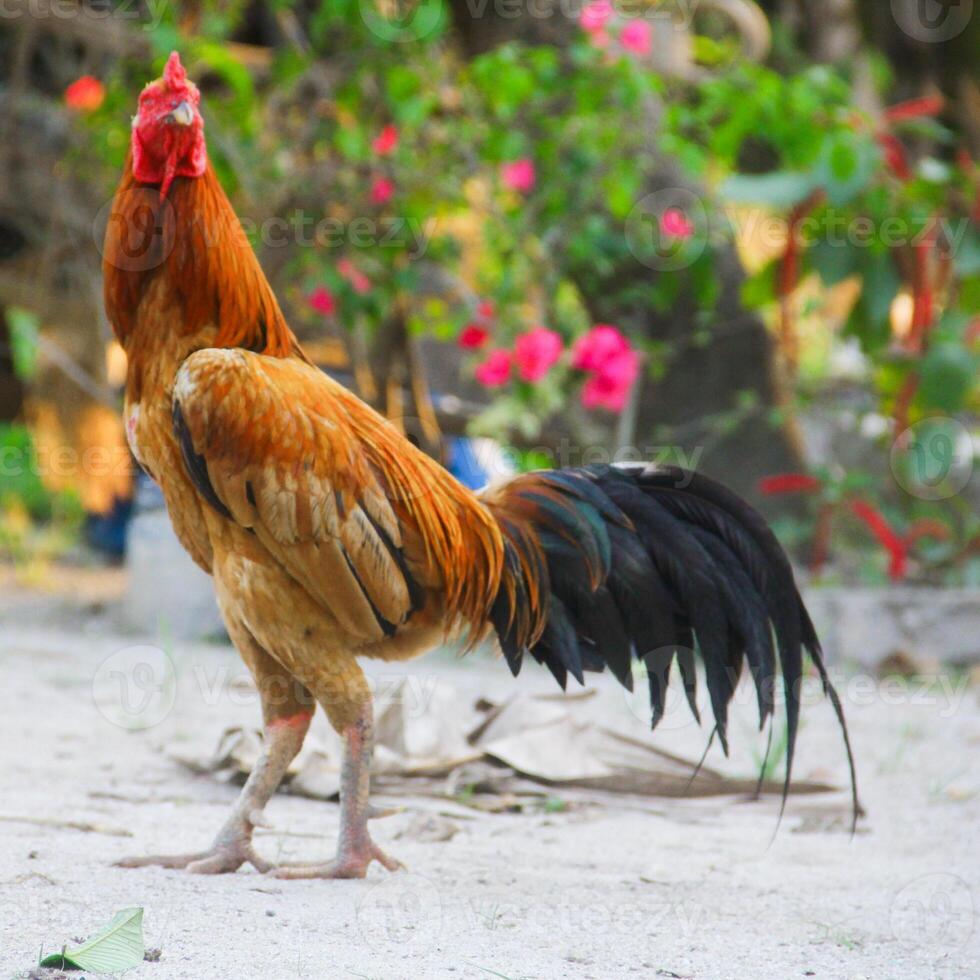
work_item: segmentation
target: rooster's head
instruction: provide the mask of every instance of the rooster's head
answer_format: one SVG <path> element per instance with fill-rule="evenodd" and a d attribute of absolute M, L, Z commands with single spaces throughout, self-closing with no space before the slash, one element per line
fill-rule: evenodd
<path fill-rule="evenodd" d="M 169 58 L 162 77 L 148 84 L 140 94 L 137 113 L 132 124 L 132 163 L 134 177 L 142 183 L 159 184 L 161 198 L 165 197 L 175 176 L 200 177 L 206 171 L 207 159 L 202 117 L 199 110 L 200 94 L 196 86 L 188 78 L 177 52 L 173 52 Z"/>

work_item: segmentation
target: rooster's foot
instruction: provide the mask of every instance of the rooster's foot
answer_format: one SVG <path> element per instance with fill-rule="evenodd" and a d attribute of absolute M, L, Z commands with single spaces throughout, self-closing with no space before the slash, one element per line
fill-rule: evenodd
<path fill-rule="evenodd" d="M 208 850 L 180 855 L 156 855 L 124 858 L 115 863 L 117 867 L 133 868 L 156 866 L 173 869 L 182 869 L 194 874 L 213 874 L 232 873 L 246 863 L 252 864 L 261 874 L 266 872 L 273 866 L 257 855 L 249 842 L 230 842 L 217 844 Z"/>
<path fill-rule="evenodd" d="M 286 864 L 273 868 L 270 873 L 274 877 L 282 879 L 310 879 L 314 878 L 337 879 L 352 879 L 365 878 L 371 861 L 376 860 L 389 871 L 396 871 L 405 867 L 402 863 L 391 857 L 370 840 L 362 847 L 341 848 L 336 858 L 332 861 L 320 864 Z"/>

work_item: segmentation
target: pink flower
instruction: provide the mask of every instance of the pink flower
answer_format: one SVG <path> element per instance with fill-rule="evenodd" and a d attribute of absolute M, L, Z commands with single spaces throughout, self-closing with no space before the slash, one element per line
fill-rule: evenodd
<path fill-rule="evenodd" d="M 489 331 L 483 326 L 477 323 L 468 323 L 460 333 L 457 339 L 457 343 L 459 347 L 465 350 L 476 350 L 484 346 L 489 338 Z"/>
<path fill-rule="evenodd" d="M 669 208 L 664 211 L 660 221 L 661 232 L 664 236 L 676 239 L 687 240 L 695 234 L 695 227 L 681 210 L 677 208 Z"/>
<path fill-rule="evenodd" d="M 336 310 L 336 300 L 332 293 L 324 286 L 319 286 L 312 291 L 307 298 L 308 304 L 312 310 L 325 316 L 333 314 Z"/>
<path fill-rule="evenodd" d="M 512 361 L 511 353 L 504 350 L 495 350 L 476 368 L 475 373 L 476 380 L 485 387 L 492 388 L 499 387 L 507 383 L 511 375 Z"/>
<path fill-rule="evenodd" d="M 652 45 L 650 23 L 641 19 L 636 19 L 629 22 L 623 29 L 620 35 L 620 43 L 624 49 L 638 56 L 645 56 L 650 54 Z"/>
<path fill-rule="evenodd" d="M 640 358 L 627 339 L 617 328 L 607 324 L 597 324 L 573 346 L 573 367 L 591 373 L 582 390 L 582 403 L 587 408 L 604 408 L 619 413 L 625 408 L 631 389 L 639 374 Z"/>
<path fill-rule="evenodd" d="M 386 156 L 395 150 L 398 144 L 399 138 L 399 133 L 396 126 L 389 124 L 384 127 L 372 143 L 372 148 L 377 155 L 382 156 Z"/>
<path fill-rule="evenodd" d="M 487 321 L 491 320 L 495 315 L 495 305 L 493 299 L 484 299 L 478 303 L 476 311 L 477 317 L 482 320 Z"/>
<path fill-rule="evenodd" d="M 572 366 L 577 369 L 587 371 L 598 371 L 612 358 L 630 349 L 629 340 L 616 328 L 607 324 L 597 324 L 586 334 L 576 340 L 572 350 Z"/>
<path fill-rule="evenodd" d="M 534 382 L 541 380 L 560 357 L 563 349 L 562 337 L 557 333 L 542 326 L 537 326 L 515 338 L 514 357 L 520 377 L 525 381 Z"/>
<path fill-rule="evenodd" d="M 594 0 L 584 6 L 580 14 L 579 23 L 583 30 L 591 34 L 603 31 L 607 23 L 613 15 L 613 9 L 609 0 Z"/>
<path fill-rule="evenodd" d="M 535 167 L 533 161 L 527 158 L 523 158 L 503 164 L 501 171 L 501 177 L 504 184 L 509 189 L 523 193 L 528 193 L 533 189 L 536 179 Z"/>
<path fill-rule="evenodd" d="M 604 364 L 602 368 L 591 375 L 583 387 L 581 398 L 584 406 L 589 409 L 604 408 L 614 412 L 621 412 L 625 409 L 630 393 L 639 373 L 640 359 L 636 351 L 628 349 L 615 355 Z"/>
<path fill-rule="evenodd" d="M 83 112 L 90 112 L 99 108 L 104 101 L 105 91 L 103 84 L 95 78 L 89 75 L 80 77 L 66 87 L 64 95 L 66 105 L 71 109 Z"/>
<path fill-rule="evenodd" d="M 371 283 L 367 276 L 355 267 L 350 259 L 344 258 L 337 262 L 337 270 L 340 275 L 348 281 L 355 292 L 361 296 L 369 292 L 371 288 Z"/>
<path fill-rule="evenodd" d="M 370 190 L 370 199 L 374 204 L 383 205 L 391 199 L 395 191 L 395 184 L 390 180 L 383 177 L 379 177 L 374 180 Z"/>

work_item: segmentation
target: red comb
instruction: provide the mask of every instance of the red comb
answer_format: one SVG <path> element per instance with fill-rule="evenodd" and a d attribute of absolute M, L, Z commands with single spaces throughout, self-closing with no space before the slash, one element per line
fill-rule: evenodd
<path fill-rule="evenodd" d="M 169 89 L 174 90 L 179 90 L 187 87 L 187 74 L 181 62 L 178 51 L 173 51 L 169 57 L 163 75 L 164 82 Z"/>

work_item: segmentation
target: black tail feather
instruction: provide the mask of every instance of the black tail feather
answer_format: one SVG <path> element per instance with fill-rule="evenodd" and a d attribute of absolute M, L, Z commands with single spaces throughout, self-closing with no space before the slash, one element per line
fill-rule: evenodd
<path fill-rule="evenodd" d="M 581 683 L 586 670 L 608 669 L 632 691 L 632 658 L 642 659 L 646 667 L 654 728 L 664 715 L 671 667 L 676 659 L 689 705 L 697 720 L 695 650 L 700 655 L 715 723 L 713 731 L 727 754 L 727 713 L 745 660 L 757 692 L 761 728 L 774 713 L 777 666 L 783 677 L 787 742 L 783 808 L 789 791 L 799 719 L 804 648 L 814 664 L 843 731 L 850 773 L 855 820 L 859 810 L 853 757 L 840 699 L 829 680 L 816 632 L 795 584 L 789 560 L 763 518 L 735 494 L 706 477 L 674 467 L 615 468 L 606 466 L 530 474 L 515 479 L 486 499 L 504 532 L 509 585 L 501 588 L 490 614 L 510 669 L 517 675 L 525 650 L 547 667 L 564 689 L 569 673 Z M 531 603 L 535 595 L 547 610 L 540 636 L 521 632 L 521 603 Z M 542 576 L 536 582 L 523 581 L 528 574 Z"/>

